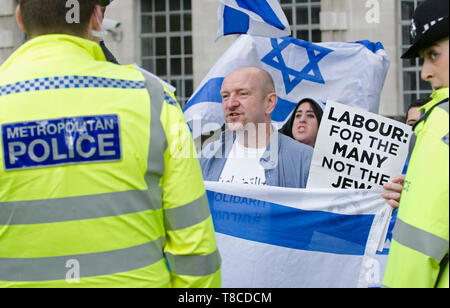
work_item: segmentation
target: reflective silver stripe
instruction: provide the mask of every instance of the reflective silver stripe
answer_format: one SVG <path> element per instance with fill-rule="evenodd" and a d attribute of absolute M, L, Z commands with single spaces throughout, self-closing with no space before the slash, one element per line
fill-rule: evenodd
<path fill-rule="evenodd" d="M 166 135 L 160 119 L 165 97 L 164 90 L 159 81 L 146 75 L 147 86 L 151 102 L 151 131 L 147 173 L 145 177 L 153 197 L 158 197 L 158 202 L 162 203 L 162 199 L 159 199 L 162 194 L 159 181 L 165 170 L 164 153 L 168 146 Z M 165 255 L 171 269 L 175 273 L 180 275 L 203 276 L 213 274 L 220 268 L 221 260 L 218 251 L 208 255 L 198 255 L 178 256 L 167 253 Z M 165 211 L 165 221 L 167 230 L 178 230 L 195 224 L 202 221 L 210 215 L 208 201 L 206 195 L 193 202 L 183 206 Z M 158 189 L 158 195 L 155 194 L 155 189 Z"/>
<path fill-rule="evenodd" d="M 221 265 L 221 258 L 217 249 L 216 251 L 211 254 L 207 255 L 189 255 L 185 256 L 179 255 L 173 255 L 169 253 L 165 253 L 168 262 L 172 272 L 178 275 L 199 276 L 203 276 L 210 275 L 216 273 L 219 269 Z"/>
<path fill-rule="evenodd" d="M 161 204 L 155 204 L 150 202 L 147 191 L 125 191 L 105 194 L 54 199 L 13 202 L 0 202 L 0 225 L 24 225 L 61 222 L 100 218 L 141 212 L 149 210 L 157 210 L 162 208 Z"/>
<path fill-rule="evenodd" d="M 445 255 L 449 248 L 449 241 L 427 232 L 417 228 L 405 222 L 398 218 L 393 232 L 393 238 L 402 245 L 408 247 L 412 249 L 420 252 L 432 258 L 438 262 L 440 262 Z"/>
<path fill-rule="evenodd" d="M 210 216 L 209 202 L 205 193 L 203 196 L 196 200 L 186 205 L 177 208 L 169 209 L 164 211 L 165 221 L 165 225 L 167 230 L 172 231 L 183 229 L 197 224 L 203 221 Z"/>
<path fill-rule="evenodd" d="M 11 258 L 0 258 L 0 281 L 23 282 L 62 280 L 69 278 L 76 278 L 78 273 L 80 278 L 109 275 L 126 272 L 149 266 L 164 258 L 162 251 L 164 244 L 164 238 L 161 237 L 154 241 L 142 245 L 118 250 L 89 254 L 42 258 L 29 258 L 25 259 Z M 74 276 L 70 276 L 70 270 L 79 269 L 79 273 L 73 272 Z"/>
<path fill-rule="evenodd" d="M 437 106 L 437 108 L 441 108 L 442 109 L 448 113 L 449 113 L 449 103 L 448 101 L 444 103 Z"/>
<path fill-rule="evenodd" d="M 149 76 L 145 75 L 147 88 L 150 99 L 150 143 L 149 147 L 147 172 L 145 178 L 149 191 L 148 191 L 152 204 L 157 204 L 162 206 L 162 189 L 159 183 L 165 171 L 164 153 L 168 146 L 165 132 L 160 119 L 164 102 L 164 89 L 158 80 L 154 79 Z"/>
<path fill-rule="evenodd" d="M 410 140 L 409 149 L 408 157 L 411 158 L 413 151 L 417 141 L 417 137 L 415 133 L 416 132 L 412 132 L 412 135 Z"/>

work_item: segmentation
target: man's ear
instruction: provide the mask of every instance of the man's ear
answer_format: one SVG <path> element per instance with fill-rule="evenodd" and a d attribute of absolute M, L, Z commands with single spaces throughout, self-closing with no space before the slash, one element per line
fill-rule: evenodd
<path fill-rule="evenodd" d="M 16 21 L 20 29 L 25 33 L 27 33 L 27 32 L 24 26 L 22 19 L 20 5 L 19 3 L 16 8 Z"/>
<path fill-rule="evenodd" d="M 266 98 L 266 107 L 265 105 L 266 111 L 265 109 L 266 114 L 271 115 L 275 108 L 277 104 L 278 100 L 277 94 L 274 92 L 270 93 L 269 93 Z"/>
<path fill-rule="evenodd" d="M 90 19 L 90 29 L 93 30 L 97 31 L 101 31 L 102 27 L 103 17 L 101 6 L 97 5 L 96 5 Z"/>

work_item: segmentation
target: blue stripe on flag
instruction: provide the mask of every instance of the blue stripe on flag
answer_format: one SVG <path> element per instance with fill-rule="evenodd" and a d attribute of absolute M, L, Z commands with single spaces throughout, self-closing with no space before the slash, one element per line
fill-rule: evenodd
<path fill-rule="evenodd" d="M 295 249 L 349 255 L 364 255 L 366 244 L 375 215 L 344 215 L 318 211 L 307 211 L 268 202 L 208 191 L 207 193 L 216 232 L 256 242 Z"/>
<path fill-rule="evenodd" d="M 199 103 L 207 102 L 218 103 L 222 103 L 222 98 L 220 94 L 220 90 L 222 86 L 224 80 L 223 76 L 218 78 L 214 78 L 209 80 L 187 103 L 184 109 L 184 111 L 195 105 Z"/>
<path fill-rule="evenodd" d="M 260 16 L 266 23 L 275 27 L 281 30 L 285 30 L 286 28 L 280 20 L 270 5 L 266 0 L 261 0 L 257 1 L 251 0 L 235 0 L 239 7 L 240 7 L 250 11 Z"/>
<path fill-rule="evenodd" d="M 248 15 L 240 11 L 225 5 L 223 15 L 224 19 L 224 23 L 223 27 L 224 35 L 235 34 L 240 34 L 248 32 L 250 23 L 250 19 Z"/>

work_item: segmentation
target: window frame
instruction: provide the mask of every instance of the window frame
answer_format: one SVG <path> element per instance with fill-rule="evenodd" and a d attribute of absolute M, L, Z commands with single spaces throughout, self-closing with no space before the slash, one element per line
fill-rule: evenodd
<path fill-rule="evenodd" d="M 288 15 L 285 10 L 290 8 L 292 11 L 292 21 L 290 21 L 290 24 L 292 32 L 292 36 L 296 38 L 311 42 L 318 43 L 322 41 L 322 34 L 320 28 L 320 22 L 321 0 L 303 0 L 306 2 L 295 2 L 298 0 L 285 0 L 291 3 L 280 3 L 282 8 L 289 20 L 290 19 Z M 307 8 L 308 12 L 308 22 L 303 24 L 298 23 L 298 18 L 297 14 L 299 8 Z M 313 8 L 318 8 L 318 23 L 312 23 L 313 17 L 313 13 L 312 15 Z M 308 31 L 308 37 L 300 37 L 297 35 L 299 31 Z M 319 33 L 319 40 L 313 40 L 314 32 Z"/>
<path fill-rule="evenodd" d="M 141 0 L 138 2 L 139 30 L 139 57 L 141 66 L 177 88 L 176 93 L 177 99 L 181 106 L 185 105 L 189 98 L 194 93 L 193 84 L 194 77 L 193 70 L 193 52 L 192 9 L 192 0 L 184 0 L 180 0 L 180 8 L 176 10 L 171 10 L 170 5 L 170 0 Z M 180 31 L 171 31 L 171 16 L 176 16 L 180 15 Z M 157 46 L 156 39 L 165 39 L 165 54 L 158 54 L 156 48 Z M 156 32 L 157 17 L 165 17 L 165 27 L 164 31 Z M 145 39 L 152 39 L 150 55 L 144 55 L 143 51 Z M 179 53 L 172 53 L 171 49 L 172 45 L 171 41 L 179 38 Z M 145 32 L 143 19 L 147 16 L 151 18 L 150 32 Z M 165 7 L 164 11 L 155 11 L 155 5 L 156 1 L 165 1 Z M 150 1 L 152 10 L 148 12 L 143 12 L 142 1 Z M 159 59 L 163 63 L 165 59 L 165 74 L 161 74 L 157 68 Z M 191 2 L 187 10 L 184 6 L 185 1 Z M 190 24 L 187 31 L 185 22 L 190 18 Z M 179 65 L 173 66 L 171 61 L 179 61 Z M 152 61 L 153 63 L 147 66 L 145 61 Z M 190 49 L 190 53 L 186 53 L 186 49 Z"/>

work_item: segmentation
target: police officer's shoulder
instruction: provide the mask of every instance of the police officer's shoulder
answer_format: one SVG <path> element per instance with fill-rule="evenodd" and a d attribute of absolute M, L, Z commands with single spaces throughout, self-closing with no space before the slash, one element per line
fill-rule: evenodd
<path fill-rule="evenodd" d="M 146 70 L 142 68 L 137 65 L 133 65 L 132 68 L 141 72 L 146 80 L 152 80 L 153 82 L 157 82 L 161 86 L 164 93 L 164 102 L 169 105 L 177 108 L 181 108 L 177 101 L 174 93 L 175 93 L 176 89 L 171 85 L 166 82 L 157 76 Z"/>
<path fill-rule="evenodd" d="M 102 62 L 102 70 L 108 77 L 113 78 L 126 80 L 139 81 L 144 81 L 145 79 L 139 71 L 132 65 L 120 65 L 109 62 Z"/>
<path fill-rule="evenodd" d="M 175 95 L 171 90 L 166 87 L 164 87 L 165 98 L 165 102 L 169 105 L 177 108 L 181 108 L 181 107 L 177 101 Z"/>

